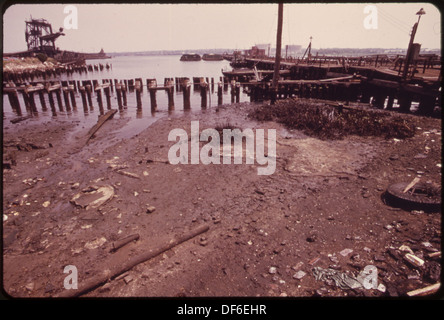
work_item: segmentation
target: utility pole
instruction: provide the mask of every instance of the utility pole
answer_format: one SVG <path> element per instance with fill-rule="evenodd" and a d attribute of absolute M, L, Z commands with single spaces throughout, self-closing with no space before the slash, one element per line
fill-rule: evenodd
<path fill-rule="evenodd" d="M 413 26 L 410 39 L 409 44 L 406 55 L 404 68 L 402 76 L 402 80 L 406 80 L 409 68 L 410 63 L 411 63 L 413 52 L 413 43 L 417 29 L 420 19 L 423 14 L 425 14 L 425 12 L 422 7 L 416 14 L 417 16 L 418 14 L 418 20 Z"/>
<path fill-rule="evenodd" d="M 282 36 L 283 14 L 283 3 L 279 3 L 278 6 L 278 23 L 277 30 L 276 49 L 275 64 L 272 84 L 273 94 L 275 94 L 277 90 L 277 88 L 279 77 L 280 64 L 281 54 L 281 44 Z"/>

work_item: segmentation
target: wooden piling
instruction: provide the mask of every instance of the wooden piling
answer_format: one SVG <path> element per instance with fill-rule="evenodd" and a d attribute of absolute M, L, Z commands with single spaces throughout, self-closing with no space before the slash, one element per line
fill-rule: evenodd
<path fill-rule="evenodd" d="M 34 92 L 28 92 L 28 95 L 30 103 L 31 110 L 33 113 L 37 113 L 38 112 L 37 109 L 35 102 L 34 96 Z"/>
<path fill-rule="evenodd" d="M 156 111 L 157 109 L 156 92 L 157 92 L 156 86 L 157 88 L 157 83 L 156 79 L 150 79 L 150 80 L 148 83 L 148 88 L 150 96 L 151 105 L 151 109 L 152 111 Z"/>
<path fill-rule="evenodd" d="M 60 88 L 55 90 L 57 101 L 59 107 L 59 111 L 63 112 L 64 111 L 63 109 L 63 105 L 61 97 L 60 89 L 61 90 Z"/>
<path fill-rule="evenodd" d="M 122 111 L 123 108 L 122 103 L 122 86 L 120 82 L 116 82 L 115 85 L 116 92 L 118 104 L 119 111 Z"/>
<path fill-rule="evenodd" d="M 174 108 L 174 83 L 172 79 L 171 79 L 167 81 L 167 89 L 166 89 L 168 97 L 168 108 L 169 110 L 173 110 Z"/>
<path fill-rule="evenodd" d="M 207 106 L 207 96 L 208 84 L 205 82 L 201 82 L 200 85 L 201 104 L 201 108 L 206 108 Z"/>
<path fill-rule="evenodd" d="M 100 86 L 96 86 L 95 91 L 97 96 L 97 100 L 99 107 L 100 114 L 103 115 L 104 113 L 103 102 L 102 97 L 101 88 Z"/>
<path fill-rule="evenodd" d="M 80 85 L 79 90 L 81 94 L 82 102 L 85 115 L 87 112 L 88 114 L 88 107 L 86 94 L 86 90 L 84 86 L 81 86 Z"/>
<path fill-rule="evenodd" d="M 394 96 L 392 95 L 391 94 L 388 98 L 388 100 L 386 109 L 388 110 L 392 110 L 393 108 L 394 100 Z"/>
<path fill-rule="evenodd" d="M 105 98 L 106 96 L 107 109 L 110 110 L 111 108 L 111 100 L 110 89 L 111 85 L 109 82 L 109 85 L 104 88 Z"/>
<path fill-rule="evenodd" d="M 190 80 L 187 78 L 183 78 L 181 81 L 181 89 L 183 93 L 183 106 L 184 110 L 189 110 L 190 108 L 190 99 L 191 87 Z"/>
<path fill-rule="evenodd" d="M 67 89 L 66 87 L 62 89 L 65 103 L 66 109 L 68 111 L 72 110 L 71 109 L 69 99 L 69 94 Z"/>
<path fill-rule="evenodd" d="M 53 93 L 52 91 L 48 91 L 48 96 L 51 110 L 53 115 L 57 115 L 55 107 L 55 101 L 54 103 Z"/>
<path fill-rule="evenodd" d="M 89 106 L 91 110 L 93 110 L 93 106 L 91 94 L 92 92 L 91 86 L 92 85 L 88 84 L 85 86 L 86 90 L 86 94 Z"/>
<path fill-rule="evenodd" d="M 42 111 L 47 111 L 47 108 L 45 99 L 44 95 L 43 90 L 39 90 L 41 91 L 38 91 L 40 103 L 42 108 Z"/>
<path fill-rule="evenodd" d="M 236 89 L 235 93 L 235 97 L 236 103 L 239 103 L 240 101 L 240 84 L 238 81 L 236 84 L 235 91 Z"/>
<path fill-rule="evenodd" d="M 223 101 L 223 87 L 221 82 L 219 82 L 218 85 L 218 90 L 217 94 L 218 98 L 218 105 L 222 105 Z"/>
<path fill-rule="evenodd" d="M 122 83 L 122 98 L 123 106 L 126 107 L 127 105 L 127 92 L 128 88 L 127 85 L 123 85 Z"/>
<path fill-rule="evenodd" d="M 232 80 L 230 85 L 231 89 L 231 103 L 234 103 L 235 102 L 236 92 L 236 81 L 234 80 Z"/>
<path fill-rule="evenodd" d="M 75 91 L 74 86 L 74 85 L 70 85 L 68 86 L 69 94 L 71 99 L 71 103 L 74 110 L 78 109 L 77 108 L 75 96 L 74 92 Z"/>
<path fill-rule="evenodd" d="M 400 108 L 400 111 L 406 113 L 410 112 L 411 104 L 412 100 L 410 96 L 410 95 L 405 92 L 400 92 L 398 99 L 398 103 Z"/>
<path fill-rule="evenodd" d="M 135 84 L 136 98 L 137 104 L 137 108 L 139 111 L 142 107 L 141 90 L 142 85 L 140 80 L 136 80 Z"/>

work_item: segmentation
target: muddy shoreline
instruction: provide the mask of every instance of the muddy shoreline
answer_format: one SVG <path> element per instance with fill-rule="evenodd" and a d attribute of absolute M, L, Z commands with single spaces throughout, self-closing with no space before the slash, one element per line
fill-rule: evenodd
<path fill-rule="evenodd" d="M 399 209 L 384 204 L 381 196 L 389 185 L 401 181 L 411 181 L 417 174 L 425 181 L 441 184 L 441 120 L 398 113 L 416 125 L 414 137 L 403 139 L 351 136 L 338 140 L 320 140 L 272 121 L 258 122 L 247 115 L 260 105 L 241 103 L 190 113 L 162 117 L 135 135 L 123 138 L 117 133 L 129 120 L 117 118 L 106 122 L 85 147 L 75 149 L 90 128 L 77 121 L 52 119 L 36 125 L 28 120 L 15 124 L 3 124 L 3 161 L 12 164 L 3 171 L 3 288 L 10 297 L 52 297 L 64 292 L 65 265 L 77 267 L 79 284 L 103 273 L 131 258 L 169 242 L 172 238 L 201 225 L 209 225 L 208 231 L 167 251 L 84 295 L 88 297 L 229 297 L 406 296 L 409 291 L 439 282 L 440 259 L 429 255 L 441 250 L 441 213 Z M 168 132 L 177 127 L 190 133 L 190 122 L 199 120 L 200 130 L 228 123 L 238 128 L 277 129 L 277 160 L 275 173 L 269 176 L 257 176 L 257 165 L 168 164 L 168 150 L 175 143 L 168 141 Z M 378 271 L 379 289 L 340 289 L 334 282 L 315 280 L 313 267 L 328 268 L 350 274 L 358 274 L 366 265 L 375 265 Z M 90 185 L 104 185 L 113 187 L 114 196 L 96 209 L 87 209 L 76 206 L 69 200 Z M 407 246 L 426 263 L 420 268 L 411 265 L 403 259 L 402 245 Z M 140 238 L 111 253 L 113 242 L 136 233 Z"/>

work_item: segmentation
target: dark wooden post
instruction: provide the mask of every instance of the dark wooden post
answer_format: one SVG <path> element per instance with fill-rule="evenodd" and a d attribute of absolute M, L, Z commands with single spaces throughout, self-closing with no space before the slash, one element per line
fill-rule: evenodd
<path fill-rule="evenodd" d="M 63 111 L 63 105 L 61 97 L 61 92 L 60 94 L 61 88 L 55 90 L 57 101 L 59 107 L 59 111 Z"/>
<path fill-rule="evenodd" d="M 46 111 L 47 109 L 46 103 L 44 95 L 43 90 L 39 90 L 38 95 L 39 93 L 39 99 L 41 104 L 42 110 L 42 111 Z"/>
<path fill-rule="evenodd" d="M 236 100 L 236 103 L 239 103 L 240 101 L 240 84 L 238 81 L 236 84 L 236 98 L 235 96 Z"/>
<path fill-rule="evenodd" d="M 122 111 L 123 108 L 122 103 L 122 96 L 121 92 L 122 90 L 122 86 L 120 82 L 116 82 L 115 85 L 117 98 L 119 111 Z"/>
<path fill-rule="evenodd" d="M 110 87 L 111 85 L 108 81 L 105 85 L 104 89 L 104 93 L 106 98 L 107 108 L 109 111 L 111 108 L 111 104 Z"/>
<path fill-rule="evenodd" d="M 74 90 L 74 85 L 69 85 L 68 88 L 71 100 L 72 107 L 76 110 L 77 108 L 75 97 L 74 91 L 75 89 Z"/>
<path fill-rule="evenodd" d="M 231 87 L 230 85 L 231 89 L 231 103 L 234 103 L 235 102 L 236 92 L 236 81 L 234 80 L 231 81 Z"/>
<path fill-rule="evenodd" d="M 48 96 L 51 110 L 53 115 L 54 115 L 58 114 L 56 113 L 55 104 L 53 96 L 53 91 L 48 91 Z"/>
<path fill-rule="evenodd" d="M 127 86 L 122 84 L 122 94 L 123 106 L 127 107 L 127 92 L 128 88 Z"/>
<path fill-rule="evenodd" d="M 104 113 L 103 103 L 101 90 L 101 86 L 99 85 L 97 85 L 94 90 L 95 90 L 97 97 L 97 101 L 99 106 L 100 114 L 103 115 Z"/>
<path fill-rule="evenodd" d="M 189 110 L 190 108 L 190 100 L 191 86 L 190 81 L 188 78 L 184 78 L 181 82 L 181 86 L 183 93 L 184 110 Z"/>
<path fill-rule="evenodd" d="M 174 108 L 174 83 L 172 80 L 168 80 L 167 83 L 167 87 L 168 103 L 168 108 L 169 110 L 173 110 Z"/>
<path fill-rule="evenodd" d="M 276 49 L 275 60 L 273 78 L 271 92 L 272 97 L 271 101 L 273 104 L 275 100 L 273 96 L 275 96 L 277 92 L 278 86 L 279 75 L 280 65 L 281 53 L 282 35 L 283 13 L 283 3 L 278 3 L 278 24 L 277 28 L 276 45 Z"/>
<path fill-rule="evenodd" d="M 142 107 L 141 90 L 142 85 L 140 80 L 136 80 L 135 85 L 136 94 L 137 108 L 139 111 Z"/>
<path fill-rule="evenodd" d="M 207 96 L 208 84 L 205 82 L 201 82 L 200 85 L 201 104 L 201 108 L 206 108 L 207 106 Z"/>
<path fill-rule="evenodd" d="M 79 89 L 81 95 L 82 101 L 84 112 L 84 113 L 88 113 L 88 107 L 86 95 L 86 90 L 84 86 L 80 86 Z"/>
<path fill-rule="evenodd" d="M 220 81 L 218 84 L 218 93 L 217 91 L 218 99 L 218 105 L 222 105 L 223 101 L 223 89 L 222 84 Z"/>
<path fill-rule="evenodd" d="M 157 108 L 156 94 L 157 90 L 157 82 L 155 79 L 151 79 L 148 84 L 148 89 L 150 94 L 151 106 L 151 110 L 156 112 Z"/>
<path fill-rule="evenodd" d="M 388 110 L 392 110 L 393 108 L 394 101 L 394 97 L 393 94 L 391 94 L 388 99 L 387 106 L 386 110 L 387 109 Z"/>
<path fill-rule="evenodd" d="M 69 99 L 69 95 L 68 91 L 66 87 L 65 87 L 62 89 L 65 103 L 66 107 L 66 110 L 69 111 L 71 110 Z"/>
<path fill-rule="evenodd" d="M 88 84 L 84 87 L 86 88 L 86 93 L 89 106 L 92 111 L 93 109 L 93 105 L 92 101 L 91 92 L 92 89 L 90 84 Z"/>

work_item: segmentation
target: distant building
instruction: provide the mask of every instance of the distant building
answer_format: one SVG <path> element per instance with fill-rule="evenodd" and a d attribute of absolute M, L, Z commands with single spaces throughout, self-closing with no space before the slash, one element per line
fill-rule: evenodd
<path fill-rule="evenodd" d="M 252 58 L 263 58 L 266 56 L 266 52 L 265 49 L 260 49 L 256 46 L 254 46 L 249 50 L 245 50 L 245 55 Z"/>

